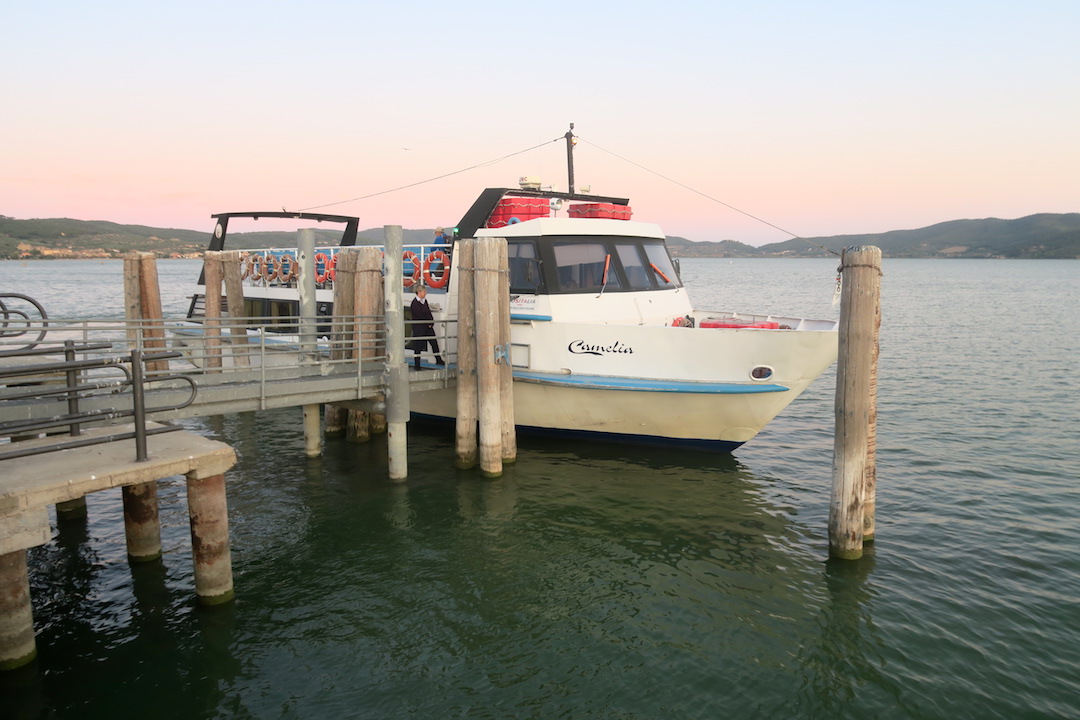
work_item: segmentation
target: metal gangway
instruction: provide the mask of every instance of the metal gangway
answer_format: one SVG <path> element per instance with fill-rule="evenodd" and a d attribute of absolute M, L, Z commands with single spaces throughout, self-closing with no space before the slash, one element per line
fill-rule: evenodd
<path fill-rule="evenodd" d="M 315 329 L 305 337 L 303 318 L 288 316 L 221 319 L 217 327 L 180 318 L 155 320 L 109 319 L 55 319 L 10 308 L 16 294 L 0 294 L 0 438 L 35 434 L 35 424 L 62 420 L 77 402 L 81 424 L 106 424 L 131 419 L 142 402 L 142 419 L 160 423 L 178 419 L 321 404 L 336 404 L 350 409 L 384 413 L 388 370 L 387 333 L 383 317 L 321 316 Z M 435 366 L 433 352 L 422 355 L 424 370 L 408 373 L 410 390 L 429 390 L 454 384 L 452 322 L 442 322 L 436 335 L 449 365 Z"/>

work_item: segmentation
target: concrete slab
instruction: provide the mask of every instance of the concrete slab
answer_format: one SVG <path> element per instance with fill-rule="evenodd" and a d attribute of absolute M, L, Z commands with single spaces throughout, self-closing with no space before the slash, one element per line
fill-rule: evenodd
<path fill-rule="evenodd" d="M 144 483 L 178 475 L 187 475 L 197 479 L 222 474 L 236 463 L 235 453 L 229 445 L 184 431 L 175 431 L 147 437 L 148 462 L 135 462 L 135 440 L 123 440 L 0 461 L 0 518 L 15 515 L 32 508 L 41 508 L 109 488 Z M 87 429 L 81 437 L 103 436 L 133 431 L 133 424 Z M 19 442 L 23 447 L 46 446 L 70 439 L 66 435 Z M 147 428 L 160 427 L 158 423 L 147 423 Z"/>

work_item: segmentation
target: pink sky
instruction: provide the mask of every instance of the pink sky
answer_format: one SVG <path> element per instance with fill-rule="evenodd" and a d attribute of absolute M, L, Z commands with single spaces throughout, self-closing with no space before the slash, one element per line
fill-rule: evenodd
<path fill-rule="evenodd" d="M 211 212 L 324 206 L 326 212 L 359 215 L 362 228 L 396 224 L 415 229 L 455 223 L 483 187 L 512 185 L 525 173 L 565 186 L 565 149 L 557 139 L 575 122 L 577 185 L 631 199 L 635 219 L 658 222 L 668 234 L 696 240 L 734 239 L 756 245 L 786 240 L 790 235 L 729 209 L 722 202 L 796 234 L 808 236 L 883 232 L 956 219 L 1080 211 L 1080 102 L 1073 90 L 1080 52 L 1071 32 L 1080 25 L 1080 4 L 1043 1 L 1021 9 L 1002 2 L 867 4 L 852 2 L 701 6 L 697 3 L 593 3 L 565 14 L 531 6 L 484 2 L 443 5 L 408 1 L 380 8 L 319 0 L 306 5 L 193 2 L 169 9 L 127 1 L 69 7 L 61 14 L 30 3 L 4 10 L 13 35 L 0 50 L 7 71 L 0 79 L 1 113 L 0 213 L 17 218 L 69 217 L 209 231 Z M 337 203 L 462 170 L 543 143 L 545 147 L 411 189 L 353 202 Z"/>

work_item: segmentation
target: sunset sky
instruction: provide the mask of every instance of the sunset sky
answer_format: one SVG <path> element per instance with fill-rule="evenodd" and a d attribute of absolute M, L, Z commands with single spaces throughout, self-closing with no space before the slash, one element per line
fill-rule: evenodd
<path fill-rule="evenodd" d="M 67 217 L 209 231 L 211 213 L 263 209 L 318 209 L 361 217 L 361 227 L 454 225 L 483 187 L 515 185 L 520 175 L 537 175 L 566 189 L 564 132 L 575 122 L 577 186 L 631 199 L 635 219 L 658 222 L 667 233 L 701 241 L 732 239 L 756 245 L 802 236 L 884 232 L 964 218 L 1014 218 L 1041 212 L 1080 212 L 1080 3 L 1074 0 L 851 2 L 626 1 L 582 3 L 362 1 L 145 3 L 122 1 L 35 3 L 2 0 L 0 213 L 17 218 Z"/>

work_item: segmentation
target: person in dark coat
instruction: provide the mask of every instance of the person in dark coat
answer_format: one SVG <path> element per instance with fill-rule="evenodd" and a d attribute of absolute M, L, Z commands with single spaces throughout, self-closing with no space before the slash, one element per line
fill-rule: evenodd
<path fill-rule="evenodd" d="M 410 306 L 411 314 L 413 339 L 410 344 L 414 354 L 414 368 L 418 370 L 421 368 L 421 362 L 420 353 L 430 347 L 435 354 L 435 361 L 437 365 L 445 365 L 444 360 L 441 356 L 439 346 L 435 336 L 433 316 L 426 297 L 427 293 L 426 288 L 420 285 Z"/>

